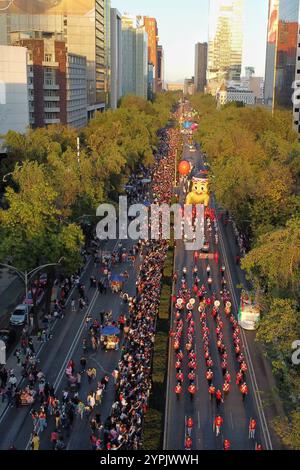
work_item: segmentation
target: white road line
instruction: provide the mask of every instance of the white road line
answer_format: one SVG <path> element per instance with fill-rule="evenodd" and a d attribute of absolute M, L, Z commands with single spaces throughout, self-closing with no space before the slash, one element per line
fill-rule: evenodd
<path fill-rule="evenodd" d="M 55 392 L 56 392 L 62 381 L 64 377 L 66 367 L 68 362 L 72 356 L 77 346 L 82 333 L 83 332 L 86 318 L 92 309 L 96 301 L 99 294 L 98 290 L 96 290 L 89 306 L 84 316 L 80 326 L 77 332 L 66 356 L 66 358 L 59 372 L 56 380 L 53 386 L 54 386 Z M 30 446 L 31 441 L 31 437 L 30 437 L 26 447 L 26 450 L 28 450 Z"/>
<path fill-rule="evenodd" d="M 92 258 L 90 255 L 89 258 L 80 276 L 80 280 L 83 277 L 86 272 Z M 10 406 L 7 406 L 0 416 L 0 424 L 2 423 L 6 415 L 10 409 Z M 39 348 L 36 353 L 36 357 L 37 359 L 40 355 L 42 351 L 48 342 L 47 342 L 40 344 Z M 74 285 L 68 295 L 68 296 L 66 303 L 66 307 L 70 301 L 74 291 L 76 287 L 76 285 Z M 55 319 L 52 326 L 51 331 L 52 332 L 59 321 L 59 319 Z M 22 377 L 18 384 L 18 388 L 20 386 L 25 379 L 23 378 Z"/>
<path fill-rule="evenodd" d="M 198 409 L 198 415 L 197 413 L 198 417 L 198 429 L 202 428 L 201 427 L 200 416 L 200 412 Z M 200 442 L 200 439 L 199 440 Z"/>
<path fill-rule="evenodd" d="M 261 398 L 259 392 L 257 381 L 251 356 L 247 340 L 245 333 L 241 327 L 241 335 L 243 340 L 246 359 L 248 363 L 249 367 L 249 373 L 252 386 L 254 394 L 254 397 L 260 421 L 265 444 L 267 450 L 272 450 L 273 448 L 269 430 L 266 418 L 264 412 Z M 236 293 L 231 276 L 231 272 L 224 243 L 222 229 L 221 231 L 219 226 L 221 252 L 223 253 L 223 257 L 226 267 L 226 271 L 229 283 L 231 288 L 233 301 L 235 308 L 236 312 L 238 312 L 238 302 Z M 217 221 L 218 226 L 220 221 Z"/>

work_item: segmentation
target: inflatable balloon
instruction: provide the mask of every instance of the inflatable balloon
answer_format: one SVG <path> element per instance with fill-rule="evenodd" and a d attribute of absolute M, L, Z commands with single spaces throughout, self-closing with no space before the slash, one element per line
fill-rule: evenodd
<path fill-rule="evenodd" d="M 187 195 L 186 202 L 187 205 L 191 205 L 202 204 L 206 207 L 209 205 L 210 196 L 209 195 L 208 185 L 208 181 L 207 179 L 197 178 L 194 177 L 192 180 L 192 188 L 191 192 Z"/>
<path fill-rule="evenodd" d="M 178 168 L 179 174 L 182 176 L 186 176 L 190 173 L 191 169 L 191 166 L 189 162 L 185 161 L 181 161 Z"/>

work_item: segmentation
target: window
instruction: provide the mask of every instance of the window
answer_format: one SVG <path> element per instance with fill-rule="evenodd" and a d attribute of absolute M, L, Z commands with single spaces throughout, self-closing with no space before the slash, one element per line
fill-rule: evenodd
<path fill-rule="evenodd" d="M 52 60 L 52 54 L 46 53 L 45 56 L 45 62 L 51 62 Z"/>

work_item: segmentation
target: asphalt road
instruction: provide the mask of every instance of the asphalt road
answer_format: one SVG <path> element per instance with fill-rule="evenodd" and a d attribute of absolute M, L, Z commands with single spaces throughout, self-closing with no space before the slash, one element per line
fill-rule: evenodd
<path fill-rule="evenodd" d="M 105 295 L 100 295 L 97 289 L 88 287 L 91 274 L 99 279 L 99 273 L 91 260 L 87 267 L 83 280 L 86 285 L 89 302 L 89 306 L 82 314 L 80 311 L 73 313 L 69 309 L 64 319 L 59 320 L 53 332 L 53 338 L 44 345 L 39 356 L 40 366 L 50 384 L 54 384 L 57 395 L 61 399 L 62 391 L 67 385 L 65 374 L 65 368 L 69 359 L 73 358 L 78 371 L 80 359 L 82 355 L 82 340 L 89 334 L 85 325 L 85 317 L 89 312 L 93 318 L 101 319 L 98 312 L 112 310 L 115 321 L 121 312 L 126 313 L 126 306 L 122 305 L 119 295 L 109 292 Z M 18 449 L 28 449 L 32 430 L 32 421 L 29 410 L 39 408 L 38 402 L 32 407 L 24 406 L 17 409 L 12 407 L 7 409 L 0 417 L 0 449 L 8 449 L 12 444 Z M 121 354 L 120 350 L 106 352 L 99 349 L 95 354 L 91 349 L 88 353 L 87 367 L 94 366 L 97 370 L 97 379 L 101 380 L 105 374 L 110 375 L 110 381 L 101 406 L 94 411 L 101 412 L 103 422 L 110 413 L 112 404 L 114 400 L 114 384 L 111 375 L 117 364 Z M 68 449 L 90 449 L 89 438 L 90 434 L 88 417 L 82 421 L 77 417 L 70 435 L 64 434 L 64 439 Z M 135 284 L 137 267 L 130 262 L 117 265 L 111 269 L 114 275 L 127 269 L 130 275 L 124 289 L 131 295 L 135 295 Z M 54 427 L 54 419 L 50 417 L 48 421 L 48 428 L 40 435 L 41 449 L 50 449 L 50 434 Z M 79 396 L 85 401 L 91 387 L 88 383 L 87 377 L 83 376 L 81 388 Z M 107 242 L 107 249 L 112 251 L 117 242 L 112 240 Z M 122 246 L 129 247 L 130 241 L 125 241 Z M 92 384 L 93 391 L 96 387 L 96 382 Z"/>
<path fill-rule="evenodd" d="M 192 434 L 193 450 L 223 450 L 223 441 L 228 438 L 231 442 L 231 448 L 235 450 L 250 450 L 255 448 L 255 442 L 263 443 L 264 448 L 272 448 L 268 432 L 268 426 L 266 421 L 254 376 L 257 372 L 254 365 L 247 375 L 247 382 L 249 389 L 249 394 L 244 403 L 235 381 L 235 373 L 239 370 L 234 351 L 231 326 L 224 313 L 221 314 L 224 322 L 224 340 L 228 356 L 229 371 L 231 375 L 231 391 L 217 411 L 215 401 L 211 402 L 209 398 L 207 381 L 205 377 L 206 368 L 203 350 L 202 335 L 197 303 L 194 309 L 195 331 L 195 350 L 197 357 L 196 382 L 197 391 L 192 401 L 188 392 L 188 362 L 186 352 L 183 362 L 184 366 L 183 370 L 184 378 L 183 391 L 179 399 L 175 395 L 176 378 L 175 359 L 175 354 L 171 349 L 169 364 L 164 446 L 165 450 L 184 450 L 185 434 L 185 419 L 190 415 L 193 419 L 194 425 Z M 233 310 L 236 314 L 239 295 L 235 282 L 236 276 L 232 279 L 231 272 L 235 272 L 236 267 L 232 252 L 228 249 L 232 242 L 227 240 L 228 235 L 226 231 L 221 228 L 219 246 L 215 246 L 214 237 L 210 237 L 210 252 L 219 251 L 220 255 L 218 266 L 213 259 L 210 263 L 213 282 L 212 291 L 218 295 L 221 289 L 220 265 L 225 264 L 227 285 L 234 297 Z M 181 241 L 177 243 L 175 254 L 175 267 L 179 280 L 175 290 L 177 294 L 184 265 L 188 268 L 188 288 L 192 287 L 193 252 L 185 250 L 185 245 Z M 208 326 L 210 330 L 210 349 L 214 363 L 214 385 L 221 390 L 223 379 L 218 351 L 216 346 L 215 321 L 208 314 Z M 185 145 L 183 156 L 184 160 L 189 160 L 195 168 L 194 174 L 203 164 L 200 152 L 191 153 Z M 222 415 L 224 421 L 220 437 L 216 437 L 213 428 L 214 417 L 218 414 Z M 248 438 L 248 426 L 251 416 L 258 422 L 255 441 Z M 201 283 L 207 280 L 206 268 L 207 260 L 199 260 L 197 264 Z M 255 333 L 247 334 L 247 338 L 242 332 L 242 341 L 248 352 L 247 346 L 251 343 L 251 356 L 255 350 L 254 340 Z M 186 331 L 185 325 L 182 345 L 185 345 Z M 251 359 L 246 358 L 250 369 L 252 364 Z M 264 374 L 264 368 L 258 374 Z M 253 377 L 250 381 L 250 372 Z"/>

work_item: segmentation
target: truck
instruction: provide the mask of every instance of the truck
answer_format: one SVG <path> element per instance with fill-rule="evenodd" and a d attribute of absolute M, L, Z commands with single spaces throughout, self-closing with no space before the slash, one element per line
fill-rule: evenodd
<path fill-rule="evenodd" d="M 242 328 L 246 330 L 253 331 L 257 329 L 259 325 L 259 322 L 261 314 L 261 308 L 258 302 L 251 296 L 249 292 L 243 290 L 241 294 L 240 301 L 238 316 L 238 320 L 239 324 Z"/>

